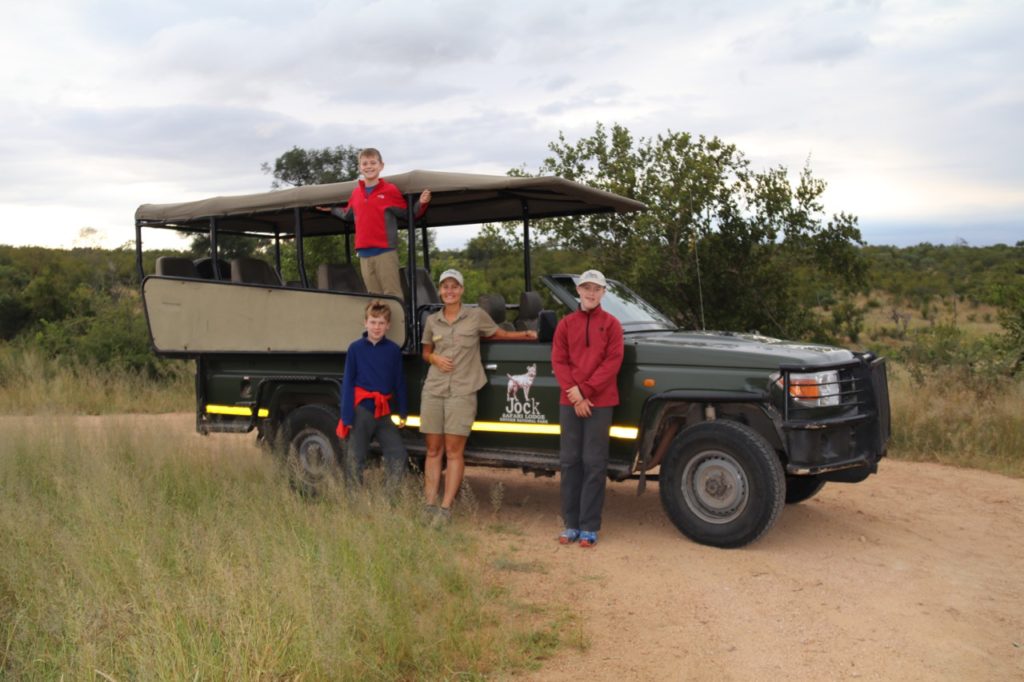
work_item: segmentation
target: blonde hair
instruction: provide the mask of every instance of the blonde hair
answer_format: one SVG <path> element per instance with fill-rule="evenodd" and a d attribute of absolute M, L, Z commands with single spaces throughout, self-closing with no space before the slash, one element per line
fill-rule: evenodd
<path fill-rule="evenodd" d="M 372 299 L 367 305 L 365 309 L 365 319 L 367 320 L 371 317 L 383 317 L 389 324 L 391 320 L 391 307 L 380 299 Z"/>

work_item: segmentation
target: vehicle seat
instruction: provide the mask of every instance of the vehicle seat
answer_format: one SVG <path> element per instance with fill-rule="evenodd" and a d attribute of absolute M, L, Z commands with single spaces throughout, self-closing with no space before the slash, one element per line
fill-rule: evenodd
<path fill-rule="evenodd" d="M 190 259 L 185 257 L 162 256 L 157 258 L 155 266 L 155 274 L 162 276 L 168 276 L 190 278 L 199 278 L 200 276 L 195 264 Z"/>
<path fill-rule="evenodd" d="M 539 293 L 535 291 L 526 291 L 521 294 L 520 299 L 518 316 L 515 322 L 515 330 L 532 330 L 537 331 L 539 323 L 539 315 L 543 307 L 543 302 Z"/>
<path fill-rule="evenodd" d="M 282 286 L 282 281 L 276 270 L 267 262 L 257 258 L 243 257 L 232 259 L 231 264 L 231 281 L 237 283 L 245 283 L 276 286 Z"/>
<path fill-rule="evenodd" d="M 499 293 L 481 295 L 478 299 L 478 304 L 492 319 L 499 328 L 510 331 L 514 329 L 514 325 L 510 322 L 506 320 L 506 303 L 504 297 Z"/>
<path fill-rule="evenodd" d="M 320 263 L 317 272 L 317 288 L 325 290 L 366 293 L 367 289 L 355 267 L 350 264 L 342 264 Z"/>
<path fill-rule="evenodd" d="M 417 304 L 419 306 L 434 304 L 439 304 L 441 301 L 436 287 L 428 271 L 424 268 L 417 268 L 415 272 L 415 280 Z M 400 268 L 400 277 L 402 285 L 403 296 L 406 301 L 410 301 L 410 295 L 408 290 L 407 275 L 407 267 Z"/>
<path fill-rule="evenodd" d="M 217 279 L 214 272 L 214 266 L 213 259 L 209 257 L 206 257 L 193 260 L 200 277 L 204 279 Z M 221 259 L 217 259 L 217 270 L 222 280 L 230 280 L 231 276 L 231 270 L 229 264 L 225 261 Z"/>

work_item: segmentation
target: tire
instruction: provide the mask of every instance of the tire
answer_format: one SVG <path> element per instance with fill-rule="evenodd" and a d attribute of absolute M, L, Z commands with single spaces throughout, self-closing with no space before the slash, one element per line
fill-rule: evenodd
<path fill-rule="evenodd" d="M 815 495 L 824 487 L 826 482 L 815 477 L 791 476 L 786 476 L 786 485 L 785 504 L 794 504 L 802 502 L 811 498 Z"/>
<path fill-rule="evenodd" d="M 773 526 L 782 508 L 786 490 L 784 470 L 771 445 L 760 435 L 745 425 L 725 420 L 700 423 L 686 429 L 675 438 L 663 463 L 659 480 L 659 490 L 663 506 L 671 521 L 687 537 L 699 543 L 722 548 L 741 547 L 756 540 Z"/>
<path fill-rule="evenodd" d="M 314 497 L 323 493 L 330 484 L 341 480 L 344 447 L 336 434 L 338 415 L 334 410 L 318 404 L 313 404 L 298 408 L 289 414 L 284 423 L 283 443 L 287 446 L 285 461 L 290 483 L 295 490 L 304 495 Z"/>

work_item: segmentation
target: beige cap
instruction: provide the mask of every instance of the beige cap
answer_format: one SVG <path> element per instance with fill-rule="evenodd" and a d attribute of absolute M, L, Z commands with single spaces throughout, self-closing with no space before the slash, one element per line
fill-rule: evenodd
<path fill-rule="evenodd" d="M 437 283 L 441 284 L 445 280 L 450 278 L 456 280 L 460 286 L 464 286 L 464 282 L 462 274 L 458 270 L 452 269 L 448 269 L 441 274 Z"/>
<path fill-rule="evenodd" d="M 599 271 L 591 269 L 583 272 L 577 284 L 577 286 L 587 283 L 593 283 L 606 288 L 607 286 L 606 280 L 603 274 Z"/>

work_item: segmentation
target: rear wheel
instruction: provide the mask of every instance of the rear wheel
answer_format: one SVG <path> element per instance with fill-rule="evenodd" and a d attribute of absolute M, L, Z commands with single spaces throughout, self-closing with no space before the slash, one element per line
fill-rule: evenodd
<path fill-rule="evenodd" d="M 676 437 L 666 456 L 659 479 L 660 496 L 668 517 L 684 535 L 699 543 L 724 548 L 740 547 L 754 541 L 771 528 L 781 511 L 785 494 L 785 478 L 783 468 L 772 447 L 762 436 L 745 425 L 724 420 L 700 423 L 688 428 Z"/>
<path fill-rule="evenodd" d="M 336 434 L 338 418 L 336 412 L 322 405 L 306 405 L 291 412 L 285 420 L 283 442 L 287 447 L 285 461 L 291 485 L 303 495 L 315 496 L 323 492 L 328 485 L 341 479 L 344 446 Z"/>

